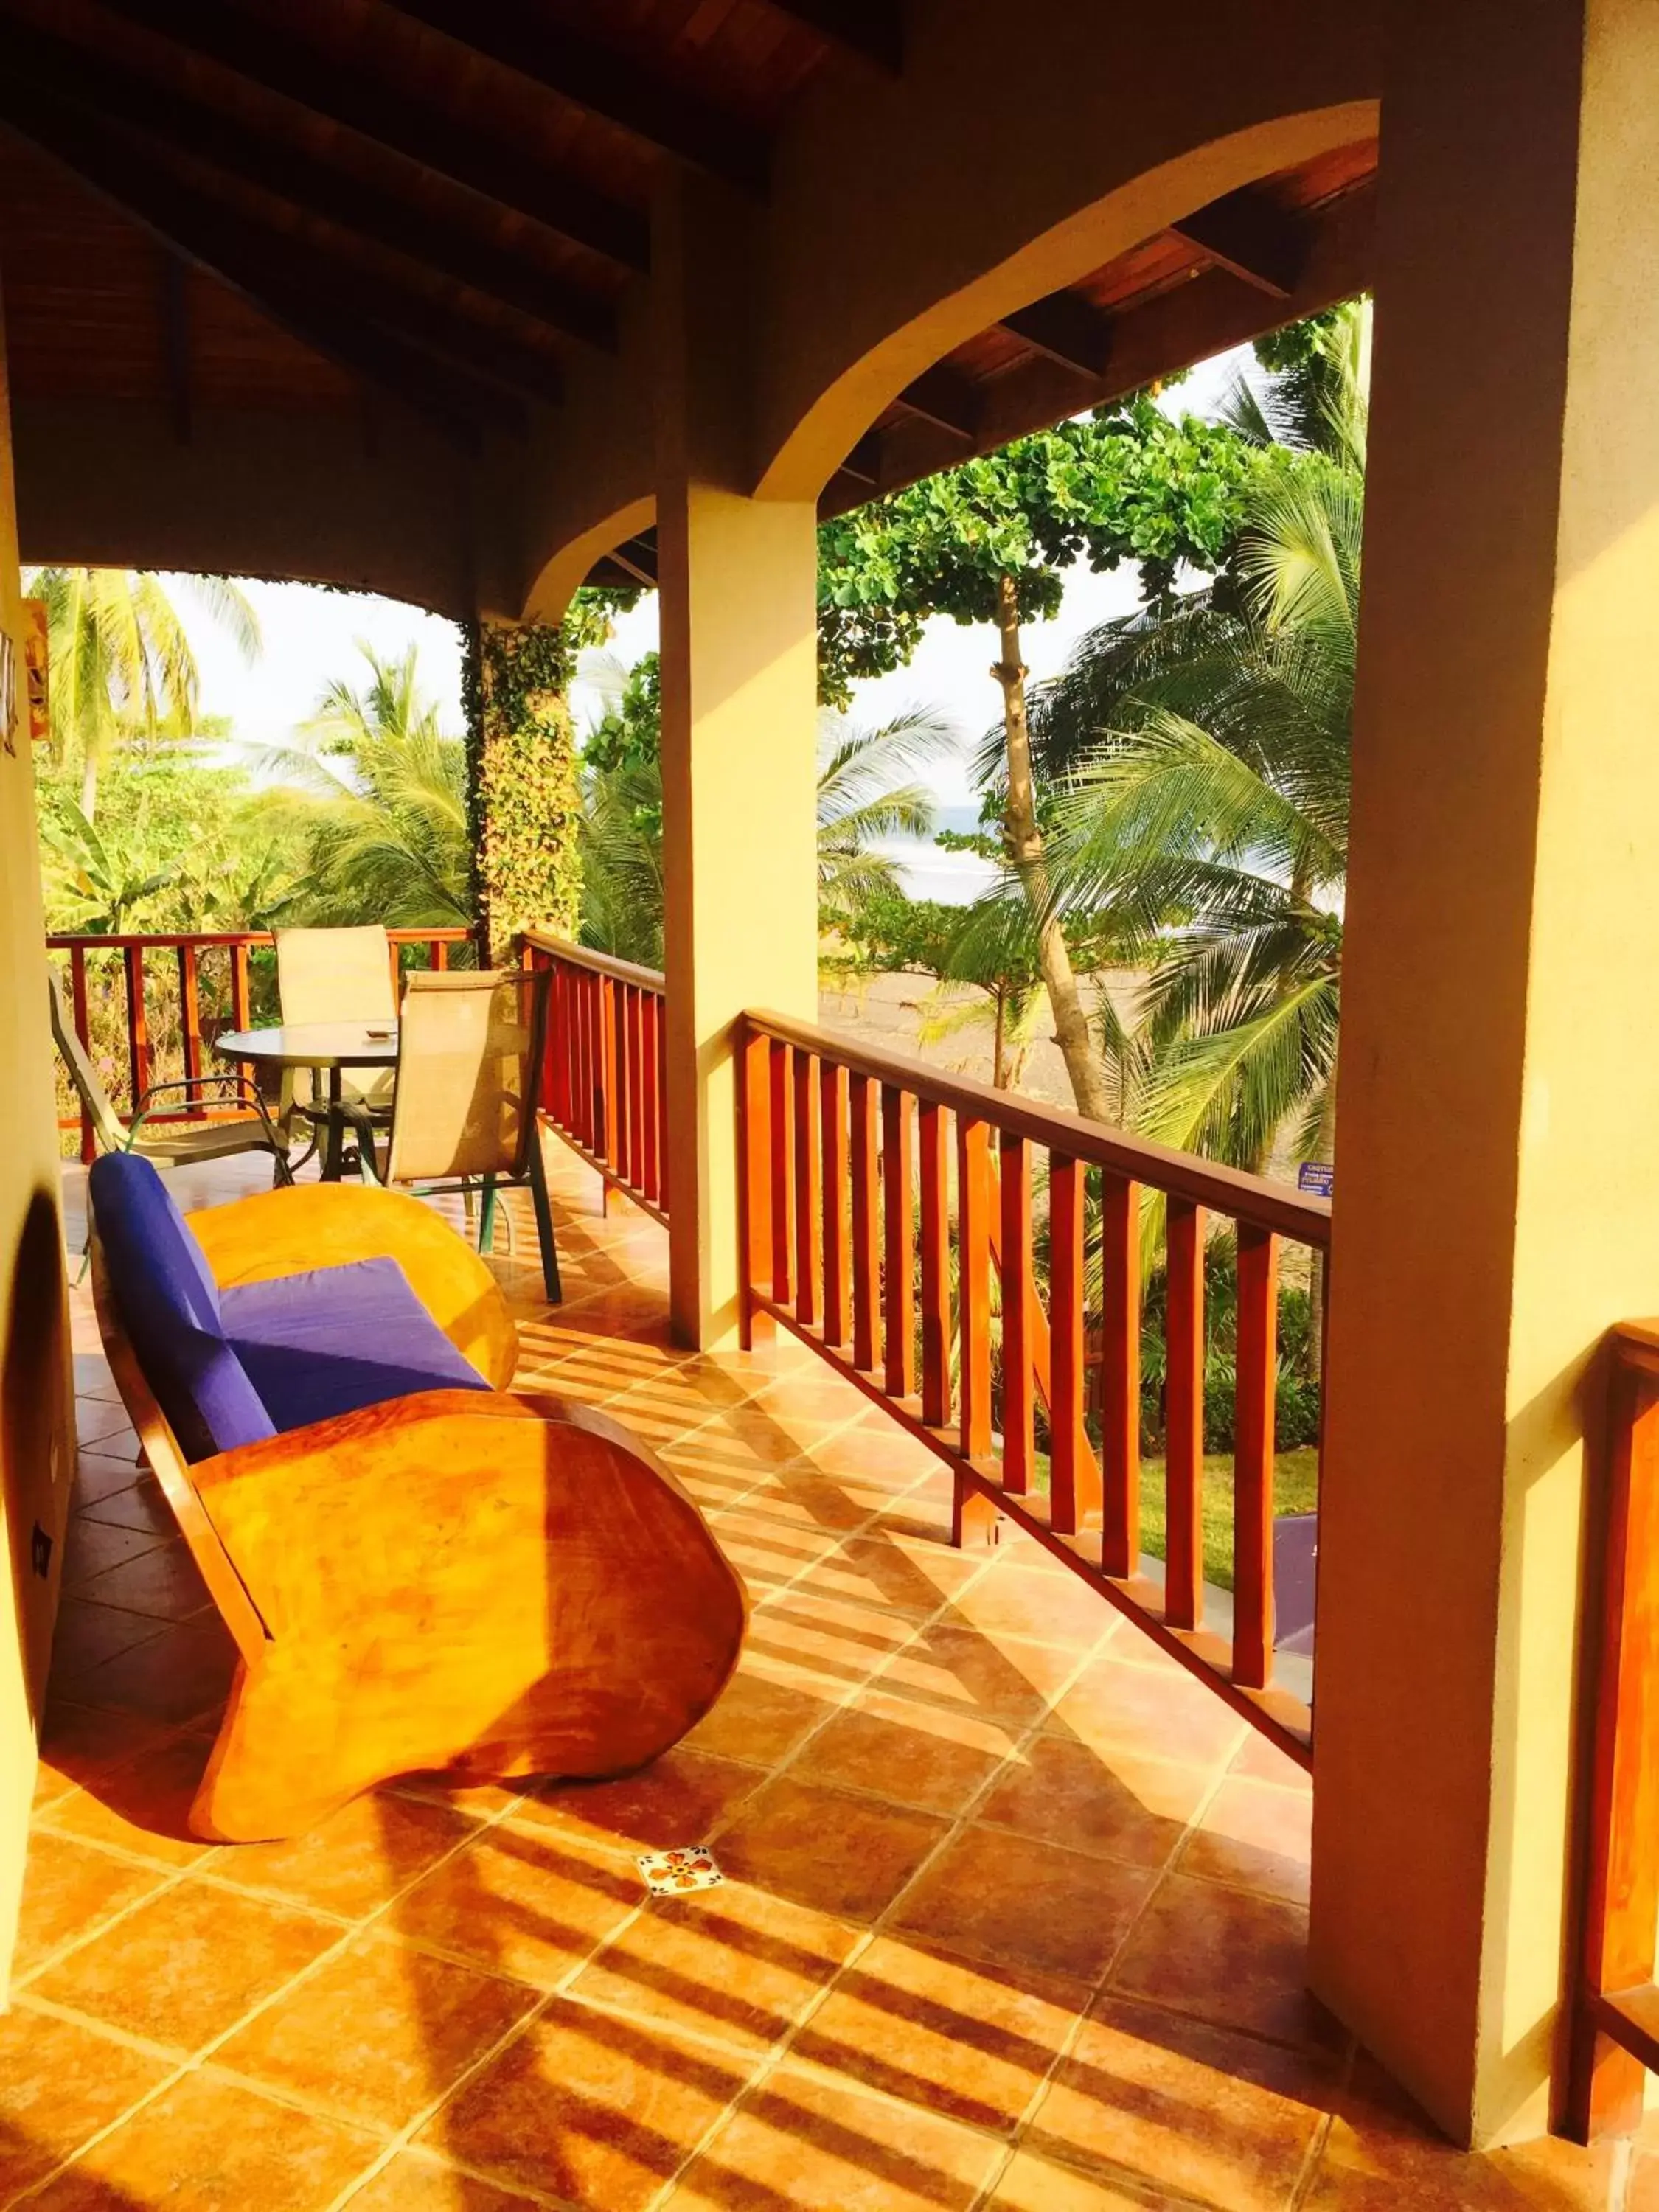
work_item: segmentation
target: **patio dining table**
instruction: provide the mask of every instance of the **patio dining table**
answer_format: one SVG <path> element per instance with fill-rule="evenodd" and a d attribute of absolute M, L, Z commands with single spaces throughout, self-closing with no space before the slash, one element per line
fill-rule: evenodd
<path fill-rule="evenodd" d="M 242 1064 L 281 1071 L 307 1068 L 327 1078 L 325 1113 L 318 1116 L 326 1126 L 321 1173 L 324 1181 L 341 1181 L 343 1173 L 345 1115 L 343 1111 L 343 1073 L 345 1069 L 396 1067 L 398 1056 L 398 1028 L 395 1020 L 373 1024 L 293 1024 L 220 1033 L 213 1048 L 222 1057 Z"/>

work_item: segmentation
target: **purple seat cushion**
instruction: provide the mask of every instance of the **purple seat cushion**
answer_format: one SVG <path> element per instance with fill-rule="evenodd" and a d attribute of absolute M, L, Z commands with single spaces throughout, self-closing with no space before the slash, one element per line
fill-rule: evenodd
<path fill-rule="evenodd" d="M 225 1334 L 277 1433 L 403 1396 L 434 1389 L 488 1389 L 489 1386 L 427 1313 L 395 1260 L 376 1258 L 236 1286 L 220 1293 Z"/>
<path fill-rule="evenodd" d="M 275 1434 L 272 1420 L 224 1334 L 221 1297 L 203 1252 L 151 1162 L 130 1153 L 101 1156 L 92 1166 L 89 1177 L 91 1201 L 110 1287 L 138 1364 L 187 1457 L 194 1462 Z"/>

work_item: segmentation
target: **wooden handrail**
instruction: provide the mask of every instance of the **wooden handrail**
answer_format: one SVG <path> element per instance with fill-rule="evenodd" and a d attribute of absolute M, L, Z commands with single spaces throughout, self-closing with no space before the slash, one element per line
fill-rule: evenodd
<path fill-rule="evenodd" d="M 275 945 L 275 933 L 268 930 L 234 932 L 144 933 L 50 933 L 46 940 L 48 950 L 137 949 L 143 951 L 191 945 L 198 948 Z M 470 927 L 457 926 L 439 927 L 388 927 L 386 937 L 392 945 L 466 943 L 476 934 Z"/>
<path fill-rule="evenodd" d="M 662 972 L 651 969 L 579 945 L 547 932 L 529 927 L 520 933 L 522 945 L 553 955 L 569 966 L 581 968 L 624 983 L 659 994 L 665 993 L 665 978 Z"/>
<path fill-rule="evenodd" d="M 750 1011 L 743 1018 L 751 1030 L 814 1054 L 849 1071 L 908 1091 L 913 1097 L 960 1112 L 1002 1133 L 1126 1176 L 1139 1184 L 1316 1249 L 1329 1249 L 1331 1202 L 1303 1195 L 1287 1187 L 1186 1154 L 1029 1097 L 1001 1091 L 968 1077 L 950 1074 L 915 1059 L 869 1046 L 859 1040 L 782 1014 Z"/>
<path fill-rule="evenodd" d="M 738 1022 L 743 1316 L 749 1338 L 781 1326 L 808 1345 L 944 1459 L 956 1475 L 955 1541 L 1006 1513 L 1301 1763 L 1310 1759 L 1311 1713 L 1289 1689 L 1274 1683 L 1273 1493 L 1279 1247 L 1282 1238 L 1328 1249 L 1329 1205 L 793 1018 L 750 1012 Z M 1230 1645 L 1204 1632 L 1201 1522 L 1203 1249 L 1206 1212 L 1230 1218 L 1238 1228 L 1233 1623 Z M 1170 1575 L 1163 1589 L 1140 1571 L 1141 1194 L 1149 1190 L 1167 1197 L 1174 1248 L 1169 1311 L 1170 1354 L 1181 1368 L 1172 1395 L 1166 1498 Z M 1102 1243 L 1102 1421 L 1098 1457 L 1085 1419 L 1084 1234 L 1085 1183 L 1098 1182 Z M 1047 1154 L 1050 1262 L 1047 1313 L 1034 1265 L 1034 1146 Z M 1044 1496 L 1036 1425 L 1039 1406 L 1048 1415 L 1048 1489 Z M 993 1316 L 993 1286 L 1000 1290 L 1000 1362 Z"/>

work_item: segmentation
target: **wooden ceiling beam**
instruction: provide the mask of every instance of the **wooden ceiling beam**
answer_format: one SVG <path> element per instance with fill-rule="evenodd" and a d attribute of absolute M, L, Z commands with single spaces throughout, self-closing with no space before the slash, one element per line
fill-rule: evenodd
<path fill-rule="evenodd" d="M 1054 362 L 1091 378 L 1104 374 L 1111 349 L 1111 319 L 1077 293 L 1061 289 L 1002 316 L 1000 325 Z"/>
<path fill-rule="evenodd" d="M 627 579 L 651 590 L 658 589 L 659 577 L 654 538 L 637 536 L 612 549 L 608 557 L 624 574 Z"/>
<path fill-rule="evenodd" d="M 161 86 L 96 54 L 0 18 L 0 62 L 33 84 L 82 110 L 101 128 L 140 122 L 145 131 L 173 142 L 191 155 L 336 227 L 394 251 L 535 319 L 566 336 L 607 350 L 616 344 L 615 317 L 608 304 L 481 237 L 316 158 L 301 148 L 262 139 L 205 102 Z"/>
<path fill-rule="evenodd" d="M 770 0 L 774 8 L 811 27 L 842 50 L 893 74 L 899 72 L 902 61 L 902 24 L 898 7 L 890 0 Z"/>
<path fill-rule="evenodd" d="M 101 3 L 190 57 L 206 59 L 438 175 L 627 267 L 643 271 L 649 266 L 649 225 L 643 214 L 523 155 L 508 135 L 464 125 L 436 103 L 395 88 L 377 75 L 338 61 L 285 28 L 280 37 L 224 0 L 100 0 Z"/>
<path fill-rule="evenodd" d="M 1170 227 L 1174 233 L 1200 250 L 1209 261 L 1273 298 L 1285 299 L 1294 294 L 1307 258 L 1307 240 L 1303 225 L 1247 187 L 1215 200 Z"/>
<path fill-rule="evenodd" d="M 898 395 L 899 403 L 909 412 L 922 417 L 945 431 L 971 444 L 976 434 L 980 412 L 980 395 L 973 382 L 959 372 L 942 364 L 927 369 Z"/>
<path fill-rule="evenodd" d="M 841 472 L 862 483 L 876 489 L 880 483 L 880 441 L 878 434 L 872 431 L 866 434 L 840 465 Z"/>
<path fill-rule="evenodd" d="M 572 31 L 528 0 L 388 0 L 396 10 L 672 155 L 749 190 L 761 188 L 766 182 L 769 156 L 766 137 L 749 123 L 629 56 Z"/>
<path fill-rule="evenodd" d="M 475 445 L 483 418 L 522 427 L 523 417 L 514 401 L 496 399 L 488 386 L 434 359 L 404 330 L 387 329 L 366 318 L 356 284 L 319 285 L 309 262 L 301 281 L 276 240 L 246 227 L 160 169 L 148 167 L 131 146 L 27 85 L 0 73 L 0 113 L 11 126 L 175 251 L 231 287 L 304 344 L 403 400 L 459 443 Z"/>

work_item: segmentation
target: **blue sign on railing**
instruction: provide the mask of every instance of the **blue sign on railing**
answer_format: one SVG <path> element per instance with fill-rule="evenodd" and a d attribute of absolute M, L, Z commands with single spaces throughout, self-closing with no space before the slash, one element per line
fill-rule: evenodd
<path fill-rule="evenodd" d="M 1334 1182 L 1334 1165 L 1328 1163 L 1307 1162 L 1301 1164 L 1298 1170 L 1297 1188 L 1301 1193 L 1328 1199 L 1332 1196 Z"/>

